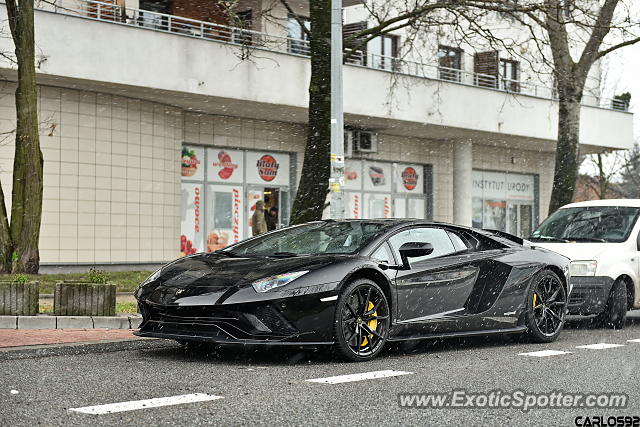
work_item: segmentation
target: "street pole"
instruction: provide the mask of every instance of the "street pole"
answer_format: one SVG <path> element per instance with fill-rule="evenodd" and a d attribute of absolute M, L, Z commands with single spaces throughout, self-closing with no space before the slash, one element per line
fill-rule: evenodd
<path fill-rule="evenodd" d="M 342 10 L 342 0 L 332 0 L 331 9 L 331 136 L 330 211 L 330 219 L 343 219 L 345 215 L 344 200 L 344 141 L 343 98 L 343 80 L 342 76 L 343 62 Z"/>

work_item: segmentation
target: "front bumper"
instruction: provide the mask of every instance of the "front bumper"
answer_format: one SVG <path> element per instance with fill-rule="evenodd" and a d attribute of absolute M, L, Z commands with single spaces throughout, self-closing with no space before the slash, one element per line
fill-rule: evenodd
<path fill-rule="evenodd" d="M 317 294 L 275 300 L 240 304 L 198 305 L 157 304 L 146 300 L 139 301 L 139 306 L 143 319 L 139 331 L 134 332 L 137 336 L 164 338 L 188 341 L 204 341 L 214 343 L 255 345 L 259 344 L 300 345 L 333 344 L 333 325 L 335 302 L 322 302 Z"/>
<path fill-rule="evenodd" d="M 603 311 L 608 300 L 611 289 L 614 281 L 612 278 L 604 276 L 597 276 L 591 277 L 581 276 L 575 277 L 574 275 L 571 279 L 572 290 L 570 294 L 568 308 L 569 314 L 586 315 L 597 314 Z"/>

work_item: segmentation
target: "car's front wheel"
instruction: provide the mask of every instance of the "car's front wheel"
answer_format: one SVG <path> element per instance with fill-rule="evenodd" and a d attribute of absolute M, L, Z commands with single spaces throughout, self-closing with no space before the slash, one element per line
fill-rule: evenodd
<path fill-rule="evenodd" d="M 608 300 L 604 309 L 596 318 L 596 323 L 602 326 L 615 329 L 622 329 L 625 324 L 628 305 L 627 296 L 627 289 L 625 281 L 622 279 L 617 279 L 613 285 Z"/>
<path fill-rule="evenodd" d="M 528 330 L 528 335 L 531 340 L 535 342 L 547 343 L 555 340 L 560 333 L 564 324 L 565 314 L 567 306 L 567 296 L 565 287 L 561 280 L 553 271 L 547 270 L 542 270 L 535 279 L 528 293 L 526 319 Z"/>
<path fill-rule="evenodd" d="M 364 361 L 373 359 L 382 349 L 387 340 L 390 321 L 388 301 L 382 289 L 373 281 L 366 279 L 357 279 L 347 285 L 340 294 L 336 306 L 334 326 L 334 334 L 336 341 L 336 349 L 341 356 L 353 361 Z"/>

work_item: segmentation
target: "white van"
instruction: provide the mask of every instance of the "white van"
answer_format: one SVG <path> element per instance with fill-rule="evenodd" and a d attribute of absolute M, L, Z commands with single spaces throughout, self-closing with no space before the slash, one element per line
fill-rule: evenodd
<path fill-rule="evenodd" d="M 590 315 L 595 314 L 602 325 L 614 328 L 624 327 L 627 309 L 640 308 L 640 208 L 640 199 L 611 199 L 574 203 L 564 206 L 550 216 L 534 231 L 529 239 L 534 245 L 552 250 L 570 258 L 571 290 L 568 308 L 569 314 Z"/>

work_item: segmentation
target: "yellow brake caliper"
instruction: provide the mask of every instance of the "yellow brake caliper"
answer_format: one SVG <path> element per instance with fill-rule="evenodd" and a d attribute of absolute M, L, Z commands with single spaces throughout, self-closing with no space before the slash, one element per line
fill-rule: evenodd
<path fill-rule="evenodd" d="M 534 293 L 533 300 L 533 306 L 535 309 L 536 305 L 537 295 L 538 294 Z"/>
<path fill-rule="evenodd" d="M 373 319 L 366 323 L 370 329 L 374 331 L 377 329 L 377 319 Z M 369 341 L 370 338 L 372 338 L 372 335 L 369 335 L 369 337 L 364 337 L 362 344 L 361 342 L 361 347 L 363 347 L 367 345 Z M 368 302 L 367 311 L 368 311 L 374 308 L 374 304 L 370 301 Z M 377 311 L 372 314 L 373 317 L 377 316 Z"/>

